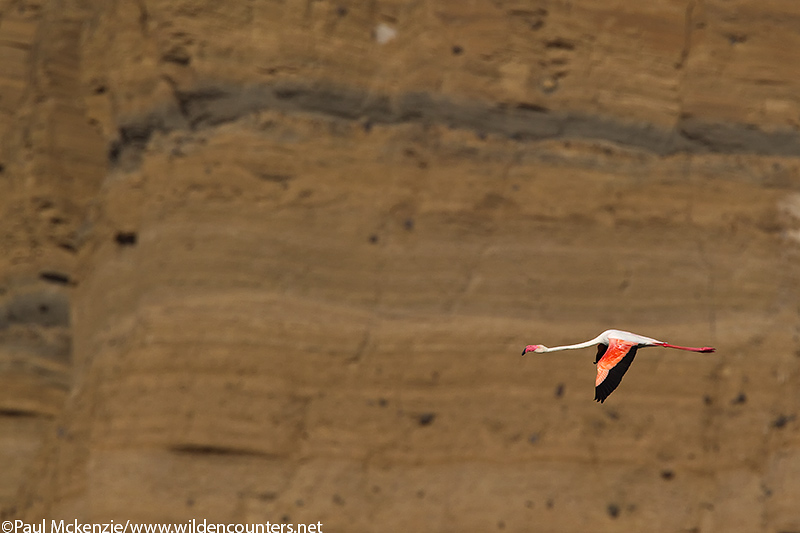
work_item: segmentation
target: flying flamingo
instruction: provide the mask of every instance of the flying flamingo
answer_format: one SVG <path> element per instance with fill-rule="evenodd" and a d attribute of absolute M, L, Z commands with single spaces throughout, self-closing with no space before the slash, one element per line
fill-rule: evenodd
<path fill-rule="evenodd" d="M 527 345 L 522 353 L 523 357 L 527 352 L 542 353 L 573 349 L 578 349 L 598 345 L 596 360 L 597 372 L 595 394 L 595 400 L 603 403 L 608 396 L 615 390 L 633 361 L 638 349 L 650 346 L 657 346 L 704 353 L 715 352 L 715 347 L 704 347 L 700 348 L 679 346 L 629 332 L 617 330 L 608 330 L 591 340 L 583 343 L 549 348 L 542 345 Z"/>

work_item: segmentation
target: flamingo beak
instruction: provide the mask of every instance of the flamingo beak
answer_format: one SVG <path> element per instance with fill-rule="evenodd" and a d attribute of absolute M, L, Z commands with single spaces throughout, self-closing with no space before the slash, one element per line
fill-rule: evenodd
<path fill-rule="evenodd" d="M 521 355 L 524 356 L 527 352 L 527 346 L 524 350 L 523 348 L 523 351 Z"/>

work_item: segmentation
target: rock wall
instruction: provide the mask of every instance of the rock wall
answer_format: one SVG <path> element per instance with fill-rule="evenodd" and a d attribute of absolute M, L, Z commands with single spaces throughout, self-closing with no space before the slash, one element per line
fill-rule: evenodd
<path fill-rule="evenodd" d="M 518 2 L 121 1 L 0 2 L 1 211 L 0 304 L 0 443 L 8 479 L 0 491 L 2 515 L 26 519 L 261 522 L 322 523 L 325 531 L 587 531 L 800 531 L 800 397 L 800 314 L 797 267 L 800 223 L 800 98 L 793 64 L 798 12 L 793 3 L 699 2 Z M 525 343 L 555 345 L 584 341 L 613 326 L 681 344 L 716 345 L 716 355 L 643 349 L 620 387 L 602 406 L 593 402 L 593 351 L 518 357 Z"/>

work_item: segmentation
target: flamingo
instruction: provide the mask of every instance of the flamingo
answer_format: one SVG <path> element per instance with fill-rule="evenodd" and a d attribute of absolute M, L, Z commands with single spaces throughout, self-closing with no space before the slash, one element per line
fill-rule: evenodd
<path fill-rule="evenodd" d="M 595 394 L 595 400 L 603 403 L 608 396 L 616 389 L 633 361 L 638 349 L 650 346 L 658 346 L 695 352 L 706 353 L 715 352 L 715 347 L 688 347 L 669 344 L 665 342 L 633 333 L 613 329 L 605 331 L 592 340 L 577 344 L 549 348 L 543 345 L 527 345 L 521 355 L 531 352 L 536 353 L 545 353 L 564 350 L 577 349 L 598 345 L 595 363 L 597 367 Z"/>

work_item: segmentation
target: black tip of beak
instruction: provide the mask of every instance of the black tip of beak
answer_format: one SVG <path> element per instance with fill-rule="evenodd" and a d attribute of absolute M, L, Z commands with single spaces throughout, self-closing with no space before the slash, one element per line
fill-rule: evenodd
<path fill-rule="evenodd" d="M 524 356 L 526 353 L 526 349 L 524 349 L 521 355 Z"/>

